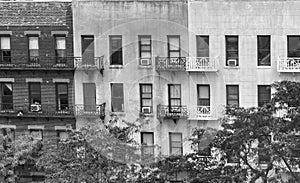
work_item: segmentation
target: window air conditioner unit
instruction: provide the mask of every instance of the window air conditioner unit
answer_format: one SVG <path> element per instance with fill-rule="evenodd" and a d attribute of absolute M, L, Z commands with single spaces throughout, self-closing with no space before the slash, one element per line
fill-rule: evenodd
<path fill-rule="evenodd" d="M 151 108 L 149 107 L 142 107 L 142 113 L 147 114 L 151 113 Z"/>
<path fill-rule="evenodd" d="M 227 65 L 230 66 L 237 66 L 237 60 L 235 59 L 228 59 L 227 61 Z"/>
<path fill-rule="evenodd" d="M 141 58 L 140 60 L 140 64 L 144 66 L 150 65 L 150 58 Z"/>
<path fill-rule="evenodd" d="M 41 111 L 41 105 L 37 104 L 31 104 L 30 109 L 31 112 L 37 112 Z"/>

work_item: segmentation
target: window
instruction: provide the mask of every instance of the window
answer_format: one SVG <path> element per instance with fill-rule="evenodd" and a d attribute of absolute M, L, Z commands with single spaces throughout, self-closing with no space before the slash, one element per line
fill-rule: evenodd
<path fill-rule="evenodd" d="M 237 85 L 228 85 L 226 86 L 227 100 L 226 105 L 230 106 L 234 106 L 239 107 L 239 86 Z"/>
<path fill-rule="evenodd" d="M 150 64 L 151 58 L 151 50 L 152 52 L 151 43 L 151 36 L 139 36 L 139 53 L 140 61 L 140 65 L 145 65 L 145 64 L 141 62 L 144 60 L 148 60 L 148 64 L 146 65 L 150 65 L 151 63 Z"/>
<path fill-rule="evenodd" d="M 66 63 L 66 37 L 64 36 L 55 36 L 55 50 L 56 62 L 59 63 Z"/>
<path fill-rule="evenodd" d="M 210 106 L 210 89 L 209 85 L 198 85 L 198 89 L 197 94 L 198 92 L 197 96 L 198 95 L 197 105 L 200 106 Z"/>
<path fill-rule="evenodd" d="M 238 36 L 227 36 L 225 37 L 226 41 L 226 65 L 227 67 L 230 63 L 228 62 L 231 60 L 235 60 L 236 62 L 236 66 L 240 65 L 238 63 L 239 58 L 238 60 Z"/>
<path fill-rule="evenodd" d="M 8 36 L 2 36 L 1 38 L 0 36 L 1 40 L 0 44 L 1 48 L 1 63 L 11 63 L 11 52 L 10 37 Z"/>
<path fill-rule="evenodd" d="M 95 83 L 83 83 L 83 87 L 84 103 L 84 110 L 87 111 L 96 111 L 96 87 Z"/>
<path fill-rule="evenodd" d="M 41 129 L 30 129 L 29 132 L 30 130 L 30 134 L 34 140 L 42 140 L 43 138 L 43 130 Z"/>
<path fill-rule="evenodd" d="M 123 65 L 123 61 L 122 46 L 122 36 L 110 36 L 110 64 L 113 65 Z"/>
<path fill-rule="evenodd" d="M 181 155 L 183 154 L 182 141 L 182 134 L 180 133 L 169 133 L 170 143 L 170 155 Z"/>
<path fill-rule="evenodd" d="M 294 137 L 294 139 L 295 147 L 291 149 L 292 156 L 295 157 L 300 157 L 300 135 L 296 134 Z"/>
<path fill-rule="evenodd" d="M 95 65 L 94 56 L 95 58 L 94 51 L 94 36 L 92 35 L 82 35 L 81 39 L 82 55 L 82 62 L 83 66 L 93 66 Z"/>
<path fill-rule="evenodd" d="M 68 138 L 68 134 L 66 130 L 59 129 L 61 130 L 56 130 L 57 138 L 57 142 L 58 144 L 60 140 L 64 140 Z"/>
<path fill-rule="evenodd" d="M 258 85 L 258 106 L 261 107 L 265 104 L 270 102 L 271 98 L 271 87 L 268 85 Z"/>
<path fill-rule="evenodd" d="M 169 36 L 167 37 L 168 41 L 168 57 L 175 58 L 177 58 L 181 56 L 180 49 L 180 36 Z"/>
<path fill-rule="evenodd" d="M 209 36 L 196 36 L 197 46 L 197 57 L 209 57 Z"/>
<path fill-rule="evenodd" d="M 271 65 L 270 54 L 270 36 L 257 36 L 257 43 L 258 51 L 257 49 L 258 61 L 258 66 L 269 66 Z"/>
<path fill-rule="evenodd" d="M 41 104 L 41 84 L 39 83 L 29 83 L 29 99 L 30 105 L 35 104 Z"/>
<path fill-rule="evenodd" d="M 29 62 L 32 63 L 38 63 L 39 61 L 39 46 L 38 41 L 39 37 L 37 36 L 30 36 L 28 37 L 29 43 Z"/>
<path fill-rule="evenodd" d="M 68 84 L 66 83 L 56 83 L 56 93 L 57 105 L 57 109 L 58 111 L 67 110 L 69 109 L 68 104 Z"/>
<path fill-rule="evenodd" d="M 268 137 L 262 136 L 260 138 L 259 136 L 258 143 L 259 141 L 258 146 L 258 152 L 259 158 L 258 156 L 259 162 L 260 163 L 268 163 L 270 160 L 270 152 L 266 151 L 269 149 L 264 148 L 269 145 L 271 140 L 271 136 L 266 136 Z"/>
<path fill-rule="evenodd" d="M 180 106 L 181 108 L 181 85 L 179 84 L 170 84 L 168 85 L 169 101 L 169 112 L 172 113 L 180 113 L 181 111 Z"/>
<path fill-rule="evenodd" d="M 289 36 L 287 37 L 288 39 L 288 57 L 300 57 L 300 36 Z"/>
<path fill-rule="evenodd" d="M 111 94 L 112 99 L 111 97 L 112 107 L 112 112 L 123 112 L 124 110 L 124 97 L 123 88 L 123 84 L 119 83 L 114 83 L 112 85 L 111 83 L 111 88 L 112 96 Z"/>
<path fill-rule="evenodd" d="M 1 101 L 2 105 L 1 106 L 1 110 L 12 110 L 13 108 L 13 88 L 12 83 L 1 83 Z"/>
<path fill-rule="evenodd" d="M 149 158 L 153 158 L 154 156 L 154 133 L 152 132 L 141 132 L 141 136 L 142 152 L 142 157 L 144 160 Z"/>
<path fill-rule="evenodd" d="M 140 95 L 141 109 L 141 113 L 143 113 L 147 114 L 152 113 L 153 109 L 152 111 L 152 84 L 140 84 Z"/>

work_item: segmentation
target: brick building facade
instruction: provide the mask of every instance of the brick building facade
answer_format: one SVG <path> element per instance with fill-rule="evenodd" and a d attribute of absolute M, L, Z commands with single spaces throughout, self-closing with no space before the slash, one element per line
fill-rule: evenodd
<path fill-rule="evenodd" d="M 73 89 L 74 62 L 73 55 L 73 34 L 71 2 L 0 2 L 0 9 L 0 89 L 0 129 L 11 128 L 16 135 L 24 132 L 36 133 L 38 138 L 56 138 L 63 137 L 66 129 L 71 127 L 75 129 L 75 121 L 73 101 L 74 96 Z M 24 174 L 21 182 L 29 182 L 40 179 L 33 172 L 30 176 Z"/>

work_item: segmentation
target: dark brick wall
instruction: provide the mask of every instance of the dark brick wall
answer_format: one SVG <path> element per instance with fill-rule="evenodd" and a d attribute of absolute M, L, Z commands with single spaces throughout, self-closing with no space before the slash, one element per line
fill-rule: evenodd
<path fill-rule="evenodd" d="M 70 18 L 71 2 L 0 2 L 0 24 L 3 25 L 66 25 L 69 18 Z"/>

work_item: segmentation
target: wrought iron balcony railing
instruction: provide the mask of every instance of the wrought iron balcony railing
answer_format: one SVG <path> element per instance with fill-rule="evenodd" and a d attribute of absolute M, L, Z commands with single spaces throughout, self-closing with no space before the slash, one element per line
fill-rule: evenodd
<path fill-rule="evenodd" d="M 289 57 L 283 58 L 284 57 L 279 57 L 277 63 L 277 71 L 280 72 L 300 72 L 300 58 Z"/>
<path fill-rule="evenodd" d="M 216 58 L 204 57 L 187 57 L 186 62 L 186 71 L 198 71 L 215 72 L 217 71 L 216 62 Z"/>
<path fill-rule="evenodd" d="M 0 70 L 9 70 L 13 69 L 22 70 L 73 70 L 74 68 L 74 57 L 49 57 L 35 56 L 34 58 L 30 58 L 30 61 L 27 60 L 23 62 L 25 63 L 20 62 L 16 63 L 12 61 L 10 62 L 0 62 Z"/>
<path fill-rule="evenodd" d="M 185 71 L 186 67 L 186 58 L 184 57 L 156 57 L 156 70 L 159 71 Z"/>
<path fill-rule="evenodd" d="M 74 111 L 72 106 L 68 105 L 64 105 L 44 104 L 31 104 L 33 105 L 27 104 L 20 104 L 4 103 L 0 103 L 0 116 L 9 116 L 14 117 L 12 116 L 19 117 L 59 117 L 57 118 L 66 117 L 74 117 Z"/>
<path fill-rule="evenodd" d="M 105 117 L 105 107 L 106 103 L 101 103 L 103 104 L 91 105 L 82 105 L 84 104 L 75 105 L 75 114 L 76 116 L 85 117 L 90 118 L 88 117 L 94 118 L 101 117 L 99 118 L 104 119 Z"/>
<path fill-rule="evenodd" d="M 189 107 L 188 111 L 189 119 L 192 120 L 216 120 L 217 118 L 215 111 L 213 110 L 211 106 L 196 106 L 192 107 Z"/>
<path fill-rule="evenodd" d="M 188 118 L 187 106 L 178 106 L 160 105 L 160 103 L 157 107 L 157 116 L 158 118 L 175 119 L 184 118 Z"/>
<path fill-rule="evenodd" d="M 75 68 L 81 70 L 104 70 L 104 60 L 103 62 L 104 56 L 100 56 L 102 57 L 93 57 L 89 58 L 81 57 L 75 57 L 74 62 L 75 60 Z"/>

